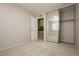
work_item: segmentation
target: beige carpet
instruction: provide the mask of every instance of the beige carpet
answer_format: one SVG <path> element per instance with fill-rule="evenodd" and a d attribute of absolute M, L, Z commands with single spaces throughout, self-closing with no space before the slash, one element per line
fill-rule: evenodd
<path fill-rule="evenodd" d="M 12 56 L 72 56 L 76 55 L 76 53 L 73 45 L 71 45 L 60 43 L 59 44 L 45 41 L 31 41 L 31 42 L 20 45 L 16 47 L 11 48 L 1 51 L 0 50 L 0 55 L 7 56 L 5 55 Z"/>

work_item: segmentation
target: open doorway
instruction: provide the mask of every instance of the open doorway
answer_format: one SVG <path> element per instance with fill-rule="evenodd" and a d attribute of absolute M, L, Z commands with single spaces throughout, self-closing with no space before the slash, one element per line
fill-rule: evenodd
<path fill-rule="evenodd" d="M 39 18 L 38 21 L 38 40 L 44 40 L 44 18 Z"/>

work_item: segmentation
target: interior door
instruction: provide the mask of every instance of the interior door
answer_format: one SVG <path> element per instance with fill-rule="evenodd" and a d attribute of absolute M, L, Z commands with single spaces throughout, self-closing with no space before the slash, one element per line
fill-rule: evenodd
<path fill-rule="evenodd" d="M 37 22 L 35 17 L 31 16 L 31 40 L 37 40 Z"/>
<path fill-rule="evenodd" d="M 60 41 L 59 40 L 59 11 L 58 10 L 54 10 L 56 11 L 47 12 L 47 41 L 56 42 Z"/>

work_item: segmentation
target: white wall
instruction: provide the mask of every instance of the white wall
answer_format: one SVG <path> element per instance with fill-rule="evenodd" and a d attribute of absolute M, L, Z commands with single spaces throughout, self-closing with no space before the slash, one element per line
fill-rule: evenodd
<path fill-rule="evenodd" d="M 23 9 L 17 6 L 10 4 L 0 4 L 0 49 L 2 49 L 16 45 L 20 44 L 21 43 L 28 42 L 26 41 L 30 40 L 30 17 L 31 17 L 30 13 L 29 13 Z"/>

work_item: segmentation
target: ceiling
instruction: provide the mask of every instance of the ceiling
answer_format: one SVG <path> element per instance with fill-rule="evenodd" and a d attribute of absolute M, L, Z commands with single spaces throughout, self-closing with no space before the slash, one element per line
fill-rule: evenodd
<path fill-rule="evenodd" d="M 36 14 L 46 11 L 50 9 L 54 9 L 59 7 L 69 5 L 73 3 L 18 3 L 17 5 L 23 8 L 32 13 Z"/>

